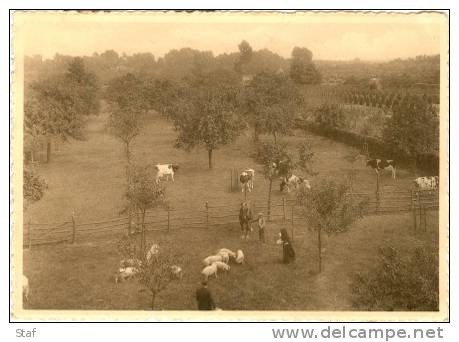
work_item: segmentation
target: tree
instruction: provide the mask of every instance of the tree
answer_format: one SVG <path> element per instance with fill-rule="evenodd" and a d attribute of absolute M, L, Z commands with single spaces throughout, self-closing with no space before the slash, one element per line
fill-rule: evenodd
<path fill-rule="evenodd" d="M 256 146 L 256 148 L 252 156 L 255 161 L 262 166 L 264 177 L 269 181 L 268 194 L 268 220 L 270 219 L 271 205 L 271 200 L 272 184 L 274 180 L 280 176 L 286 176 L 293 167 L 293 157 L 288 151 L 288 144 L 283 142 L 274 143 L 269 141 L 265 142 L 259 141 Z"/>
<path fill-rule="evenodd" d="M 383 131 L 383 139 L 395 150 L 401 151 L 408 155 L 415 163 L 420 154 L 439 150 L 439 118 L 433 106 L 423 99 L 410 95 L 406 95 L 398 104 L 393 106 L 393 114 L 386 122 Z"/>
<path fill-rule="evenodd" d="M 292 84 L 286 76 L 282 74 L 264 72 L 256 75 L 250 84 L 246 89 L 242 107 L 248 122 L 254 127 L 254 138 L 257 139 L 259 134 L 269 134 L 273 136 L 275 143 L 279 135 L 284 135 L 289 134 L 293 126 L 293 122 L 295 115 L 300 109 L 303 102 L 303 98 L 296 87 Z"/>
<path fill-rule="evenodd" d="M 155 301 L 158 294 L 169 285 L 173 278 L 171 270 L 171 266 L 178 264 L 173 257 L 161 251 L 160 253 L 153 255 L 149 261 L 144 260 L 142 264 L 140 281 L 151 293 L 151 309 L 153 310 L 155 305 Z"/>
<path fill-rule="evenodd" d="M 244 72 L 244 66 L 245 66 L 251 61 L 253 49 L 247 41 L 243 40 L 238 46 L 239 50 L 239 59 L 236 61 L 235 66 L 235 71 L 238 73 L 243 74 Z"/>
<path fill-rule="evenodd" d="M 162 182 L 157 182 L 153 170 L 146 166 L 138 166 L 133 168 L 131 183 L 126 193 L 130 208 L 135 208 L 140 212 L 141 218 L 141 227 L 140 250 L 143 256 L 146 247 L 145 240 L 145 219 L 146 211 L 152 209 L 166 206 L 165 189 Z"/>
<path fill-rule="evenodd" d="M 43 178 L 38 175 L 32 170 L 24 168 L 23 175 L 23 188 L 24 208 L 26 208 L 29 204 L 40 200 L 44 195 L 45 191 L 48 187 L 47 182 Z"/>
<path fill-rule="evenodd" d="M 32 141 L 44 136 L 47 140 L 47 162 L 51 162 L 51 137 L 58 137 L 67 142 L 69 138 L 78 139 L 84 139 L 83 129 L 85 124 L 85 117 L 98 112 L 98 85 L 94 75 L 87 72 L 81 59 L 75 58 L 69 64 L 66 73 L 51 76 L 46 79 L 41 79 L 33 82 L 25 88 L 24 99 L 24 130 L 26 138 Z"/>
<path fill-rule="evenodd" d="M 297 83 L 302 84 L 315 84 L 320 83 L 321 77 L 319 72 L 312 61 L 312 53 L 309 49 L 305 48 L 295 47 L 292 51 L 290 65 L 290 75 L 291 79 Z"/>
<path fill-rule="evenodd" d="M 358 218 L 362 217 L 366 202 L 364 201 L 354 201 L 347 193 L 348 188 L 344 185 L 336 184 L 332 181 L 323 181 L 308 189 L 302 188 L 297 194 L 297 198 L 299 205 L 303 208 L 303 213 L 309 225 L 310 229 L 317 231 L 318 261 L 318 271 L 321 272 L 322 268 L 322 245 L 321 236 L 322 230 L 328 234 L 337 234 L 347 231 L 350 227 Z"/>
<path fill-rule="evenodd" d="M 213 152 L 219 148 L 233 141 L 240 133 L 244 127 L 243 123 L 238 119 L 237 112 L 237 98 L 238 90 L 233 75 L 226 71 L 219 71 L 209 74 L 204 74 L 200 80 L 194 80 L 192 84 L 188 87 L 187 94 L 175 104 L 173 119 L 175 129 L 178 133 L 175 146 L 178 148 L 182 148 L 188 151 L 198 145 L 204 145 L 208 153 L 209 169 L 213 169 Z"/>
<path fill-rule="evenodd" d="M 384 246 L 379 249 L 378 262 L 376 266 L 368 272 L 359 272 L 353 275 L 352 286 L 353 306 L 359 310 L 372 311 L 439 311 L 439 273 L 437 253 L 417 247 L 408 257 L 403 257 L 399 251 L 392 247 Z"/>

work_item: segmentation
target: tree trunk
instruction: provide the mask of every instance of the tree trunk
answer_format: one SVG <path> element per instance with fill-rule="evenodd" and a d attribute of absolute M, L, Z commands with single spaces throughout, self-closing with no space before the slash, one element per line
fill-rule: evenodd
<path fill-rule="evenodd" d="M 145 248 L 146 244 L 145 233 L 145 220 L 146 210 L 143 210 L 142 213 L 141 230 L 141 235 L 140 252 L 142 256 L 144 253 Z"/>
<path fill-rule="evenodd" d="M 154 307 L 156 295 L 156 291 L 154 291 L 152 292 L 151 305 L 151 309 L 154 310 Z"/>
<path fill-rule="evenodd" d="M 131 185 L 131 169 L 130 160 L 131 156 L 130 149 L 130 144 L 129 142 L 125 142 L 126 162 L 127 160 L 126 169 L 127 185 L 127 189 L 129 192 Z M 133 209 L 131 203 L 129 203 L 128 212 L 128 236 L 130 236 L 132 232 L 132 216 Z"/>
<path fill-rule="evenodd" d="M 210 149 L 209 148 L 208 153 L 209 169 L 213 169 L 213 151 L 214 150 Z"/>
<path fill-rule="evenodd" d="M 271 219 L 270 215 L 271 213 L 271 197 L 272 183 L 272 179 L 270 179 L 269 182 L 268 199 L 268 210 L 267 208 L 268 214 L 267 213 L 268 219 L 269 222 Z"/>
<path fill-rule="evenodd" d="M 49 163 L 51 162 L 51 140 L 52 139 L 48 138 L 47 143 L 47 147 L 46 152 L 47 150 L 46 157 L 47 155 L 46 159 L 46 162 Z"/>
<path fill-rule="evenodd" d="M 253 140 L 255 143 L 259 141 L 259 133 L 257 128 L 255 125 L 253 133 Z"/>
<path fill-rule="evenodd" d="M 322 263 L 321 254 L 321 228 L 319 228 L 318 231 L 318 269 L 320 274 L 322 269 L 321 265 Z"/>
<path fill-rule="evenodd" d="M 277 144 L 277 136 L 276 132 L 273 132 L 274 142 L 276 146 Z"/>

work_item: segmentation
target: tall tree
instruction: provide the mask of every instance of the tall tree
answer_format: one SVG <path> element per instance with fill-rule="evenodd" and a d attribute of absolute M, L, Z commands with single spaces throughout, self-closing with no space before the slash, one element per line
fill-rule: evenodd
<path fill-rule="evenodd" d="M 290 75 L 291 79 L 300 84 L 315 84 L 320 83 L 321 77 L 319 72 L 312 61 L 312 53 L 309 49 L 305 48 L 295 47 L 292 51 L 291 59 L 290 64 Z"/>
<path fill-rule="evenodd" d="M 203 75 L 201 79 L 195 79 L 189 86 L 186 94 L 175 105 L 173 118 L 174 122 L 174 127 L 178 134 L 176 140 L 175 147 L 189 150 L 199 145 L 204 145 L 208 153 L 209 169 L 213 169 L 213 152 L 223 146 L 233 141 L 241 132 L 244 127 L 237 115 L 237 98 L 239 89 L 237 80 L 232 73 L 225 71 L 217 71 L 212 73 Z"/>
<path fill-rule="evenodd" d="M 386 121 L 383 133 L 384 141 L 388 142 L 395 150 L 400 150 L 407 154 L 415 163 L 419 154 L 439 150 L 439 117 L 434 107 L 422 98 L 416 96 L 406 95 L 398 104 L 393 106 L 393 115 Z"/>
<path fill-rule="evenodd" d="M 268 219 L 270 219 L 272 186 L 274 180 L 281 176 L 286 176 L 291 171 L 294 166 L 293 156 L 288 151 L 288 147 L 287 143 L 283 142 L 274 143 L 270 141 L 265 142 L 259 141 L 256 145 L 255 151 L 253 152 L 252 157 L 255 161 L 257 163 L 262 166 L 264 177 L 269 181 L 268 186 L 268 197 L 267 201 L 268 213 Z"/>
<path fill-rule="evenodd" d="M 251 60 L 253 51 L 251 46 L 250 45 L 247 41 L 243 40 L 238 46 L 239 52 L 239 59 L 236 61 L 235 66 L 235 71 L 241 74 L 245 73 L 245 67 Z"/>
<path fill-rule="evenodd" d="M 276 73 L 261 73 L 256 75 L 248 87 L 246 88 L 242 107 L 248 122 L 254 127 L 254 136 L 256 140 L 259 134 L 269 134 L 273 136 L 275 143 L 279 135 L 284 135 L 289 134 L 293 126 L 294 117 L 301 107 L 303 103 L 303 98 L 301 94 L 295 86 L 285 75 Z"/>
<path fill-rule="evenodd" d="M 145 221 L 146 211 L 152 209 L 166 206 L 165 188 L 162 182 L 156 182 L 153 171 L 146 166 L 139 166 L 133 168 L 131 184 L 126 193 L 127 198 L 131 208 L 135 208 L 140 211 L 141 219 L 141 228 L 140 251 L 143 256 L 146 248 L 145 229 Z"/>
<path fill-rule="evenodd" d="M 329 234 L 337 234 L 347 231 L 356 220 L 363 215 L 366 202 L 353 200 L 347 193 L 348 188 L 345 185 L 337 184 L 331 181 L 323 181 L 315 185 L 310 189 L 302 188 L 297 194 L 298 203 L 302 208 L 309 227 L 317 232 L 318 262 L 318 271 L 321 272 L 322 268 L 322 236 L 322 232 Z"/>

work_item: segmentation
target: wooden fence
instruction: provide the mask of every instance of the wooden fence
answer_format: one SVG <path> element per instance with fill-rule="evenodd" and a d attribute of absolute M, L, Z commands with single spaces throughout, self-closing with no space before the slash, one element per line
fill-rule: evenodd
<path fill-rule="evenodd" d="M 66 242 L 71 243 L 96 236 L 111 233 L 127 233 L 129 224 L 128 217 L 123 217 L 93 222 L 81 222 L 72 214 L 70 220 L 62 223 L 49 223 L 43 224 L 29 222 L 25 223 L 23 234 L 24 247 L 29 248 L 33 246 Z M 367 203 L 364 215 L 378 215 L 404 213 L 412 212 L 414 230 L 427 230 L 427 216 L 430 211 L 439 211 L 439 196 L 438 191 L 390 191 L 392 192 L 366 193 L 349 193 L 348 195 L 356 199 L 365 199 Z M 222 225 L 239 223 L 239 207 L 234 205 L 212 205 L 206 202 L 202 205 L 202 210 L 160 210 L 147 212 L 145 218 L 146 231 L 167 231 L 179 229 L 207 229 Z M 298 207 L 295 200 L 287 200 L 283 197 L 280 202 L 271 203 L 270 217 L 271 221 L 288 225 L 291 231 L 292 237 L 295 237 L 295 228 L 304 218 L 300 207 Z M 267 201 L 257 202 L 252 200 L 251 205 L 255 216 L 259 212 L 267 213 Z M 131 231 L 140 230 L 140 218 L 136 217 L 131 224 Z"/>

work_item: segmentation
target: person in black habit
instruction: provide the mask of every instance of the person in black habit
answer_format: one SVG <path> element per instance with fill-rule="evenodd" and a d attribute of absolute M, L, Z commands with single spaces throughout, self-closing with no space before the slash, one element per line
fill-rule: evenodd
<path fill-rule="evenodd" d="M 211 294 L 207 287 L 207 281 L 203 280 L 201 283 L 202 286 L 196 291 L 196 297 L 198 305 L 198 310 L 214 310 L 217 308 L 216 307 Z"/>
<path fill-rule="evenodd" d="M 295 257 L 295 253 L 291 242 L 286 229 L 282 227 L 279 234 L 280 238 L 277 242 L 277 244 L 282 244 L 283 248 L 283 258 L 282 262 L 286 264 L 294 261 Z"/>

